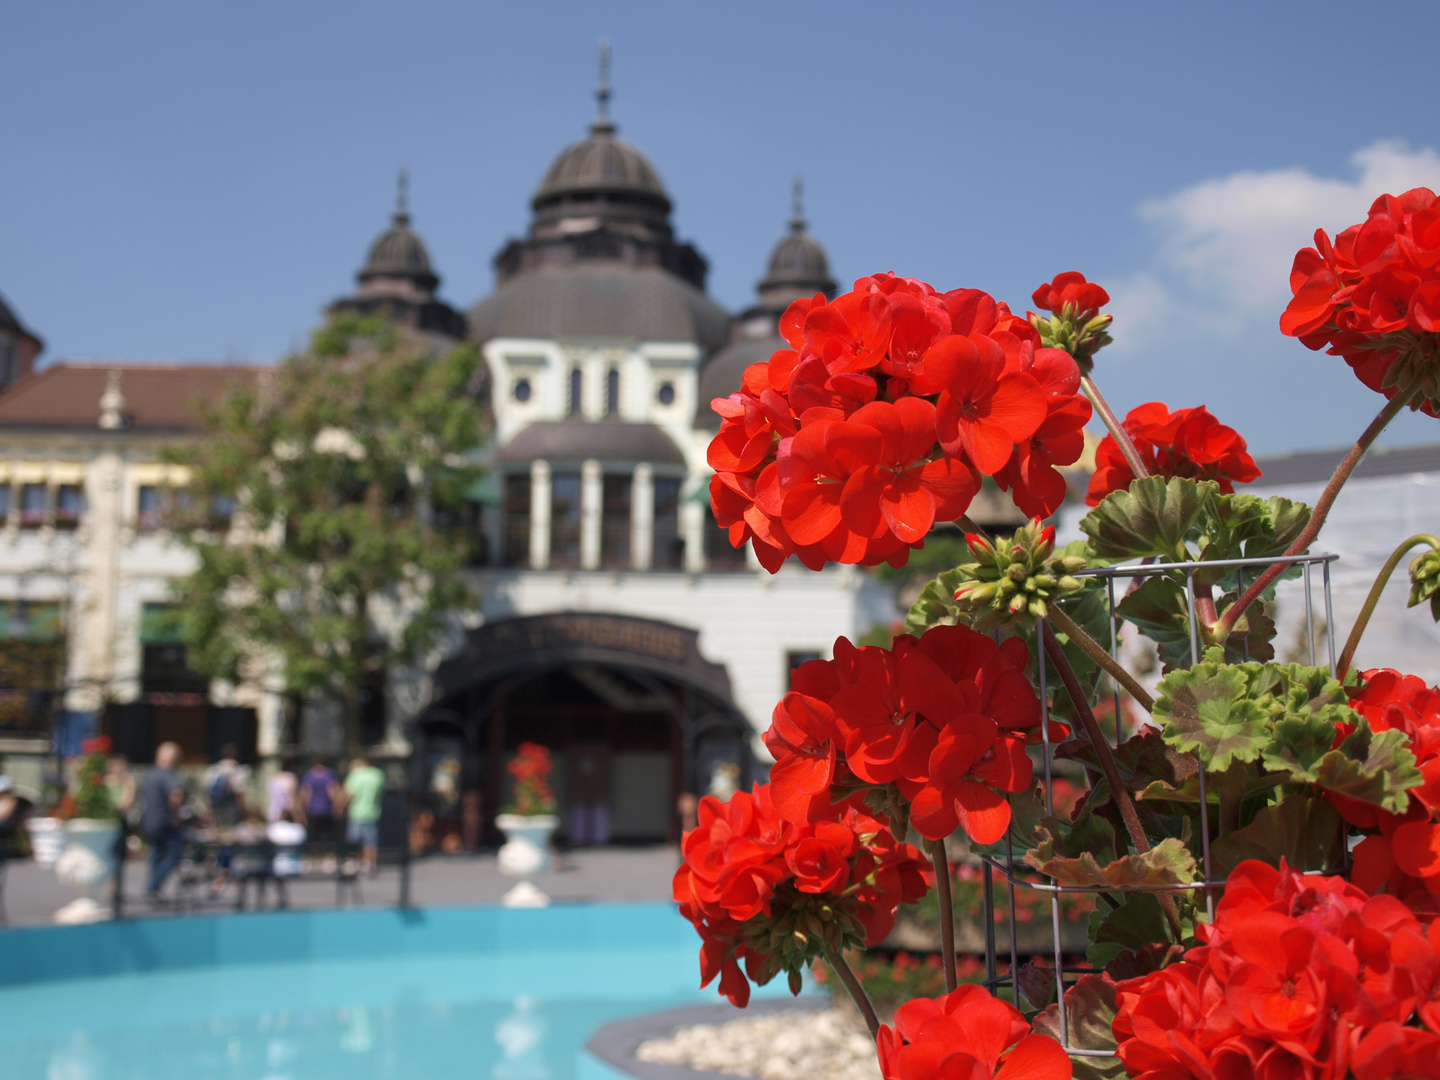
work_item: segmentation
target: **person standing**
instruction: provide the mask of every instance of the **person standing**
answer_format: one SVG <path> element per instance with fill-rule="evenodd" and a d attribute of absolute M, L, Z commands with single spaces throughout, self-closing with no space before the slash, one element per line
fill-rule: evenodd
<path fill-rule="evenodd" d="M 141 811 L 140 832 L 151 846 L 147 896 L 152 903 L 158 903 L 165 881 L 180 862 L 182 837 L 177 816 L 184 796 L 174 771 L 180 756 L 180 748 L 176 743 L 166 741 L 157 748 L 154 767 L 147 773 L 141 785 L 140 796 Z"/>
<path fill-rule="evenodd" d="M 104 782 L 109 791 L 119 819 L 119 828 L 114 849 L 116 871 L 111 884 L 112 900 L 118 900 L 121 896 L 125 866 L 128 853 L 128 838 L 132 828 L 132 814 L 137 798 L 137 790 L 134 777 L 130 770 L 128 761 L 123 755 L 112 753 L 107 762 Z"/>
<path fill-rule="evenodd" d="M 339 783 L 335 772 L 326 765 L 322 756 L 316 755 L 309 770 L 305 773 L 300 786 L 300 803 L 309 839 L 317 843 L 333 843 L 337 840 L 336 814 L 340 793 Z"/>
<path fill-rule="evenodd" d="M 365 872 L 373 872 L 377 863 L 379 823 L 385 780 L 383 771 L 372 765 L 362 755 L 355 758 L 346 777 L 344 788 L 347 798 L 347 842 L 362 846 L 361 867 Z"/>
<path fill-rule="evenodd" d="M 272 824 L 281 820 L 286 813 L 294 814 L 299 782 L 293 770 L 293 763 L 288 759 L 283 759 L 279 770 L 271 776 L 267 782 L 267 822 Z"/>

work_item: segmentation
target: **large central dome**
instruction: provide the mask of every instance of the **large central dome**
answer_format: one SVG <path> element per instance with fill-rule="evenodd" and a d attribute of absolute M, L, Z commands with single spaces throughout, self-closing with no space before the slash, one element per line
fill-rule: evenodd
<path fill-rule="evenodd" d="M 634 194 L 663 200 L 668 210 L 669 201 L 659 177 L 649 162 L 639 150 L 615 137 L 615 126 L 603 119 L 593 124 L 588 138 L 567 148 L 558 156 L 545 175 L 532 203 L 536 208 L 554 197 L 572 193 L 605 192 Z"/>
<path fill-rule="evenodd" d="M 724 343 L 729 316 L 704 294 L 707 261 L 691 244 L 676 242 L 670 219 L 672 204 L 655 169 L 640 151 L 619 139 L 608 113 L 609 87 L 602 70 L 598 116 L 590 127 L 588 137 L 564 149 L 550 166 L 531 202 L 533 216 L 527 237 L 510 241 L 495 258 L 497 290 L 470 311 L 470 335 L 481 341 L 500 336 L 583 339 L 692 341 L 708 352 Z"/>

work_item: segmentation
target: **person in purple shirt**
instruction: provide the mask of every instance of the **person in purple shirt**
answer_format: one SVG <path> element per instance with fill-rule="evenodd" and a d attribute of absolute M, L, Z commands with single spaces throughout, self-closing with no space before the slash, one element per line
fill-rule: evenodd
<path fill-rule="evenodd" d="M 337 813 L 340 796 L 340 788 L 337 774 L 325 764 L 323 757 L 316 755 L 309 770 L 302 777 L 299 792 L 299 804 L 303 814 L 308 837 L 311 841 L 327 843 L 338 841 Z"/>

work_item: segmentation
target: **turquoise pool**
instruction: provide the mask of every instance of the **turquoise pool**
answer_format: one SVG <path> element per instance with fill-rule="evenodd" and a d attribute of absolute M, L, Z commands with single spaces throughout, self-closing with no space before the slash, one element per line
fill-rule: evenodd
<path fill-rule="evenodd" d="M 490 908 L 256 914 L 0 931 L 0 1060 L 6 1080 L 370 1080 L 374 1078 L 533 1080 L 596 1080 L 614 1073 L 582 1050 L 594 1028 L 612 1019 L 719 998 L 698 990 L 697 937 L 669 904 L 593 904 L 525 911 Z"/>

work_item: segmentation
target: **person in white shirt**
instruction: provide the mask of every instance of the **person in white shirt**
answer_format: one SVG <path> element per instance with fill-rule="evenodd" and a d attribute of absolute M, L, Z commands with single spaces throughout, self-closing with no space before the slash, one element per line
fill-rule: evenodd
<path fill-rule="evenodd" d="M 275 847 L 272 865 L 272 873 L 276 883 L 280 908 L 288 907 L 286 882 L 290 879 L 298 876 L 301 871 L 301 849 L 307 837 L 306 827 L 295 821 L 292 813 L 288 810 L 283 810 L 278 820 L 269 824 L 265 834 Z"/>

